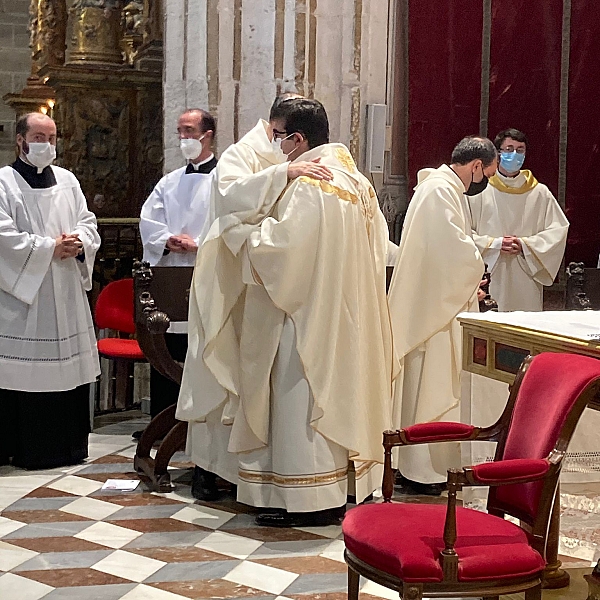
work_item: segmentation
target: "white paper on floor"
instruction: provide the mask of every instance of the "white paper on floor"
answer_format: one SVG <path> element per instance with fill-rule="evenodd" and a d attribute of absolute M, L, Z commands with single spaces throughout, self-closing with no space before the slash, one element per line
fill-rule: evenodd
<path fill-rule="evenodd" d="M 139 480 L 119 479 L 109 479 L 102 485 L 102 490 L 130 491 L 132 491 L 136 489 L 140 483 Z"/>

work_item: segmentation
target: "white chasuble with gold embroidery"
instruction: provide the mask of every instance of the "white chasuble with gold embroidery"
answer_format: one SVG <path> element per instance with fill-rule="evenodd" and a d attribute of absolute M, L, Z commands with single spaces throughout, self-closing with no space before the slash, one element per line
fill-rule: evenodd
<path fill-rule="evenodd" d="M 231 450 L 253 450 L 239 454 L 238 500 L 255 506 L 284 508 L 292 512 L 314 511 L 343 506 L 349 493 L 359 502 L 381 485 L 382 432 L 391 425 L 391 384 L 393 365 L 391 334 L 385 291 L 385 269 L 389 234 L 373 188 L 356 168 L 348 150 L 341 144 L 324 144 L 302 155 L 298 160 L 306 161 L 318 159 L 333 172 L 332 182 L 321 182 L 303 177 L 290 183 L 271 215 L 250 236 L 245 250 L 248 261 L 243 275 L 251 288 L 265 289 L 269 299 L 246 297 L 241 342 L 241 406 L 234 422 L 230 445 Z M 274 347 L 270 336 L 261 335 L 265 327 L 261 316 L 268 303 L 282 314 L 283 326 Z M 259 381 L 257 358 L 275 353 L 267 390 Z M 349 459 L 354 463 L 354 487 L 349 476 Z"/>
<path fill-rule="evenodd" d="M 558 203 L 548 188 L 536 181 L 531 172 L 523 170 L 514 178 L 506 177 L 499 173 L 490 179 L 490 183 L 484 192 L 470 199 L 473 219 L 473 236 L 492 275 L 490 293 L 498 303 L 500 311 L 541 311 L 543 307 L 543 287 L 552 285 L 563 258 L 569 224 Z M 511 255 L 500 251 L 503 236 L 515 236 L 521 240 L 523 250 L 521 254 Z"/>

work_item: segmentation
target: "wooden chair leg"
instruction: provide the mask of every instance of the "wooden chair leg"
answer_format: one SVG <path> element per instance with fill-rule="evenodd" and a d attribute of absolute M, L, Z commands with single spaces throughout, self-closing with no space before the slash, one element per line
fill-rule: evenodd
<path fill-rule="evenodd" d="M 541 600 L 542 598 L 542 585 L 541 583 L 535 587 L 530 589 L 525 592 L 525 600 Z"/>
<path fill-rule="evenodd" d="M 359 595 L 359 591 L 360 575 L 350 567 L 348 567 L 348 600 L 358 600 Z"/>

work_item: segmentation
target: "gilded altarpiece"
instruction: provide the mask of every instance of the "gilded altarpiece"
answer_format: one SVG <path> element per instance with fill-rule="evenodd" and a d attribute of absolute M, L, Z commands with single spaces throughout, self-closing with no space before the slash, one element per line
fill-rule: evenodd
<path fill-rule="evenodd" d="M 59 134 L 57 163 L 75 173 L 79 180 L 90 207 L 100 219 L 137 218 L 143 202 L 161 176 L 163 167 L 162 114 L 162 4 L 153 0 L 31 0 L 29 25 L 32 57 L 32 73 L 23 92 L 4 99 L 17 110 L 17 116 L 33 110 L 47 113 L 56 120 Z"/>

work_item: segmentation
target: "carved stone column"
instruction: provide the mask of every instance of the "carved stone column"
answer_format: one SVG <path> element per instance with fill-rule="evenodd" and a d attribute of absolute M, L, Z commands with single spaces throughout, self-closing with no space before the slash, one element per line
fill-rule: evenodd
<path fill-rule="evenodd" d="M 70 64 L 79 64 L 99 63 L 106 64 L 123 64 L 123 53 L 121 45 L 123 37 L 121 14 L 123 4 L 123 0 L 76 0 L 70 11 L 73 21 L 73 38 L 71 42 Z"/>

